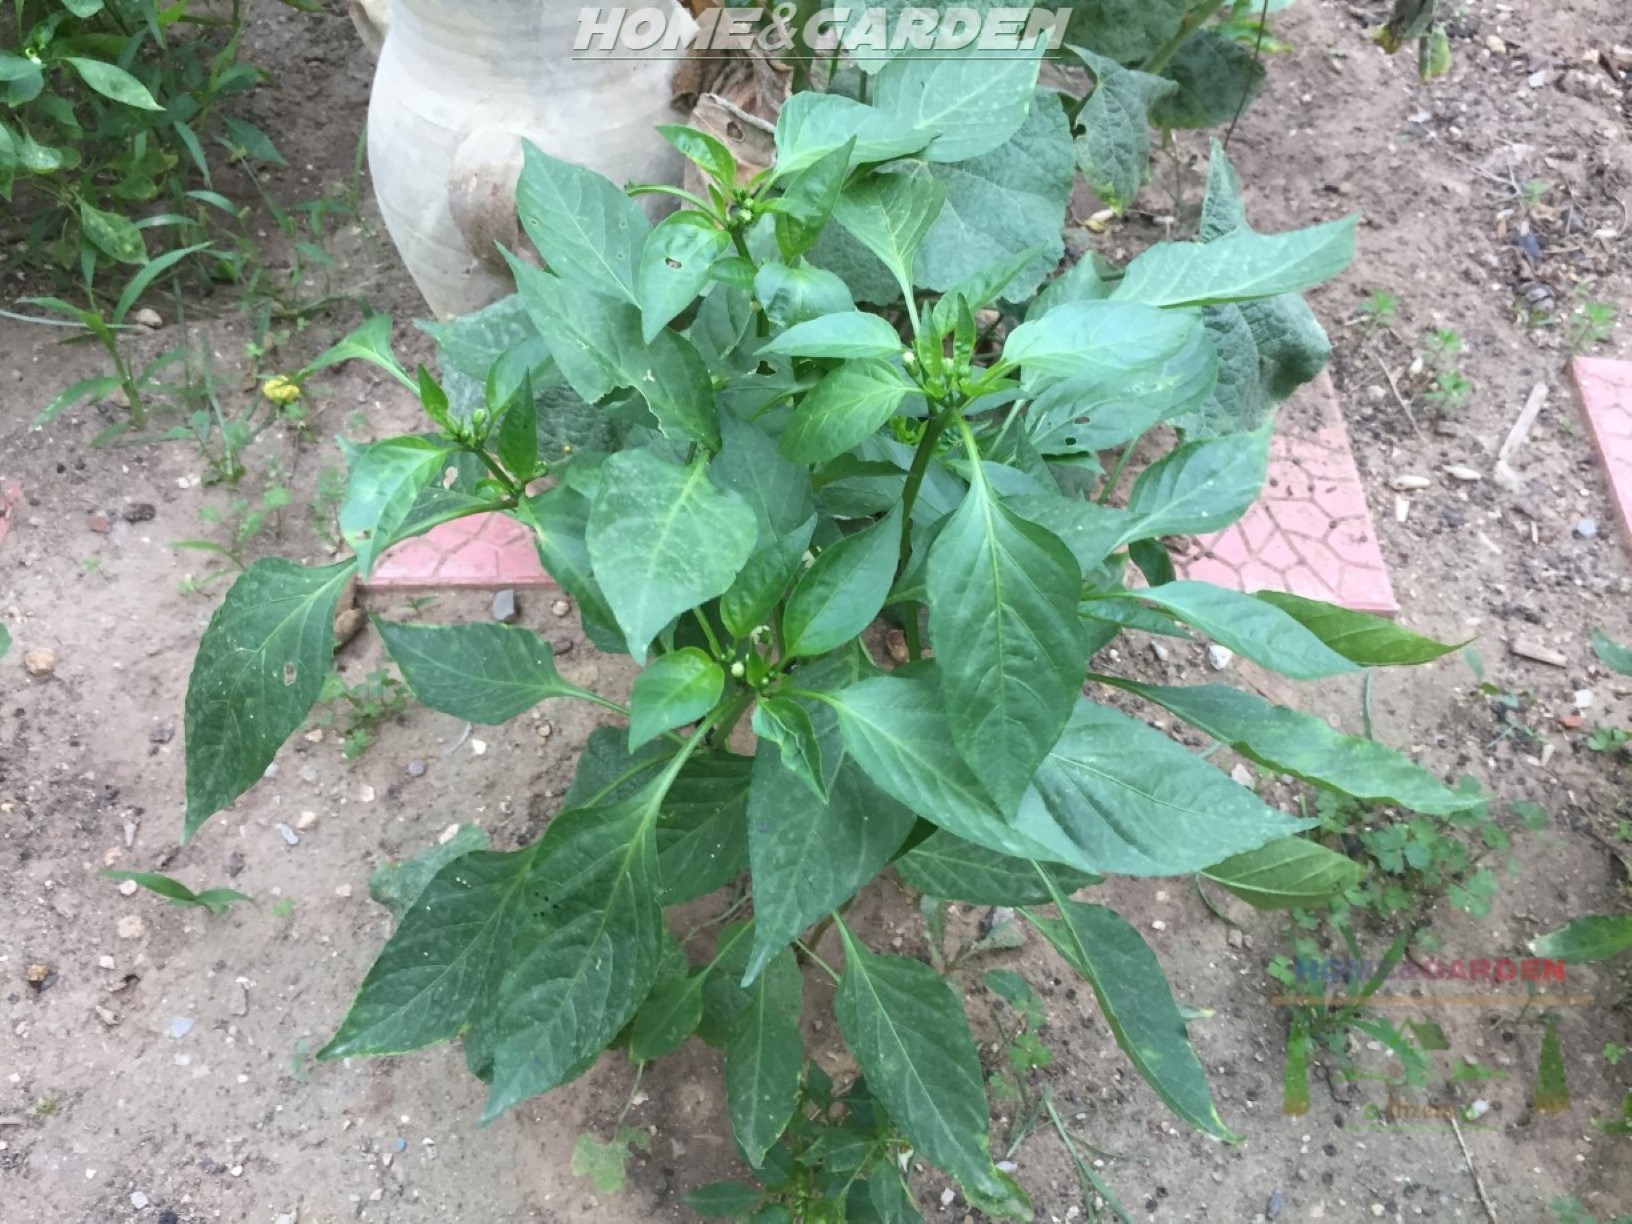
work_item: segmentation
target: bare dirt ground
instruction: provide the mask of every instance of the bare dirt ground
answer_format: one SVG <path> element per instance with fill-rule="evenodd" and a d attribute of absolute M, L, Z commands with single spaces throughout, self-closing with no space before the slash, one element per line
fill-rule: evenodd
<path fill-rule="evenodd" d="M 480 823 L 502 848 L 534 838 L 555 809 L 593 719 L 564 706 L 466 740 L 452 720 L 418 708 L 383 724 L 357 761 L 345 761 L 333 730 L 291 743 L 270 778 L 183 849 L 181 713 L 191 656 L 222 588 L 186 592 L 212 561 L 177 541 L 228 534 L 199 514 L 260 496 L 275 471 L 295 499 L 248 552 L 325 560 L 323 474 L 338 464 L 331 436 L 376 437 L 410 425 L 415 406 L 369 370 L 351 366 L 321 381 L 308 434 L 269 430 L 250 447 L 238 489 L 201 483 L 204 459 L 189 443 L 92 448 L 116 410 L 85 411 L 32 433 L 26 423 L 66 383 L 101 369 L 94 352 L 57 345 L 57 332 L 0 321 L 0 488 L 14 478 L 24 494 L 0 553 L 0 614 L 17 642 L 0 673 L 0 1212 L 5 1221 L 470 1221 L 687 1219 L 683 1191 L 735 1171 L 713 1053 L 693 1041 L 647 1076 L 627 1120 L 653 1136 L 622 1193 L 603 1199 L 568 1166 L 579 1133 L 608 1133 L 630 1092 L 631 1068 L 611 1057 L 579 1083 L 477 1130 L 482 1093 L 453 1048 L 375 1063 L 314 1064 L 390 925 L 365 888 L 374 867 L 427 847 L 452 823 Z M 1449 639 L 1474 639 L 1490 685 L 1521 700 L 1505 715 L 1460 657 L 1375 682 L 1375 730 L 1446 778 L 1471 773 L 1496 795 L 1545 807 L 1545 829 L 1511 828 L 1519 867 L 1483 920 L 1440 907 L 1433 927 L 1448 957 L 1518 956 L 1537 933 L 1625 902 L 1627 764 L 1584 745 L 1597 725 L 1632 726 L 1632 682 L 1607 675 L 1587 648 L 1593 626 L 1632 642 L 1632 566 L 1564 377 L 1568 329 L 1543 323 L 1590 299 L 1632 312 L 1632 102 L 1590 58 L 1632 38 L 1624 0 L 1464 5 L 1454 14 L 1452 75 L 1424 86 L 1409 55 L 1386 59 L 1364 34 L 1386 6 L 1301 0 L 1275 27 L 1290 45 L 1230 143 L 1259 229 L 1291 228 L 1358 209 L 1364 216 L 1356 267 L 1314 300 L 1337 340 L 1335 374 L 1407 625 Z M 1509 1008 L 1436 1013 L 1453 1045 L 1421 1104 L 1484 1097 L 1492 1108 L 1477 1124 L 1377 1119 L 1398 1087 L 1316 1083 L 1307 1116 L 1281 1113 L 1285 1023 L 1264 965 L 1286 947 L 1284 920 L 1229 906 L 1238 933 L 1209 913 L 1186 882 L 1117 882 L 1107 891 L 1151 939 L 1184 1001 L 1217 1013 L 1191 1028 L 1239 1148 L 1204 1141 L 1175 1122 L 1117 1051 L 1091 998 L 1036 942 L 1000 958 L 1044 987 L 1056 1064 L 1039 1078 L 1134 1218 L 1158 1220 L 1546 1220 L 1554 1196 L 1575 1195 L 1599 1218 L 1632 1208 L 1627 1142 L 1594 1130 L 1632 1087 L 1632 1062 L 1610 1065 L 1606 1043 L 1632 1044 L 1622 982 L 1613 971 L 1570 970 L 1571 987 L 1597 1003 L 1561 1012 L 1571 1105 L 1548 1116 L 1530 1104 L 1542 1027 Z M 342 16 L 303 16 L 271 2 L 258 5 L 248 54 L 276 77 L 250 104 L 291 161 L 266 184 L 276 199 L 304 200 L 349 177 L 371 65 Z M 334 291 L 409 320 L 420 306 L 366 207 L 362 221 L 334 235 Z M 1442 412 L 1419 395 L 1408 415 L 1392 389 L 1433 327 L 1461 333 L 1467 400 Z M 1064 1149 L 1044 1128 L 1012 1154 L 1044 1220 L 1092 1218 Z M 257 899 L 218 918 L 119 893 L 102 870 L 168 870 L 196 887 L 230 884 Z M 1181 141 L 1182 200 L 1169 162 L 1107 249 L 1133 248 L 1199 195 L 1202 140 Z M 523 620 L 563 642 L 569 678 L 615 689 L 628 680 L 537 597 L 522 599 Z M 1496 452 L 1536 382 L 1552 389 L 1510 491 L 1489 479 Z M 923 947 L 915 909 L 888 887 L 864 899 L 857 919 L 876 940 Z M 1359 731 L 1362 695 L 1355 684 L 1301 690 L 1252 675 L 1246 681 Z M 346 306 L 292 337 L 273 359 L 294 369 L 357 320 Z M 1181 647 L 1162 665 L 1135 643 L 1121 664 L 1175 681 L 1210 677 L 1201 646 Z M 230 314 L 193 331 L 237 372 L 249 330 Z M 1345 324 L 1375 290 L 1400 300 L 1389 328 Z M 971 1218 L 932 1176 L 920 1181 L 929 1218 Z M 1507 1076 L 1474 1089 L 1444 1082 L 1459 1056 Z M 353 683 L 380 665 L 366 635 L 338 660 Z M 445 620 L 486 615 L 485 600 L 441 598 L 423 612 Z M 1399 521 L 1390 480 L 1429 475 Z M 1514 655 L 1520 636 L 1560 652 L 1564 667 Z M 56 652 L 52 675 L 30 676 L 21 656 L 36 647 Z M 997 1106 L 996 1144 L 1006 1152 L 1022 1119 Z M 220 373 L 229 402 L 247 404 L 253 383 Z M 1632 357 L 1624 323 L 1594 349 Z M 832 1058 L 833 1034 L 810 1024 L 811 1049 Z M 143 342 L 158 350 L 183 341 L 175 323 Z M 1479 471 L 1476 483 L 1446 477 L 1449 464 Z M 1576 692 L 1594 694 L 1576 726 Z M 813 981 L 811 1016 L 829 993 Z M 1385 1053 L 1356 1052 L 1386 1072 Z"/>

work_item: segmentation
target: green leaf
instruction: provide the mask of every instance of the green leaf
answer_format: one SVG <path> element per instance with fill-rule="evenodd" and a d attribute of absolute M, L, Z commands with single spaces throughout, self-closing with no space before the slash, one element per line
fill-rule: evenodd
<path fill-rule="evenodd" d="M 841 1031 L 869 1086 L 919 1154 L 957 1180 L 974 1205 L 992 1215 L 1029 1214 L 1029 1204 L 1019 1186 L 993 1166 L 989 1146 L 989 1115 L 980 1062 L 960 1000 L 954 990 L 928 966 L 903 957 L 876 955 L 860 944 L 840 922 L 845 948 L 845 967 L 834 1005 Z"/>
<path fill-rule="evenodd" d="M 508 254 L 507 259 L 523 302 L 568 383 L 585 401 L 596 403 L 618 388 L 634 384 L 628 363 L 640 361 L 646 354 L 638 308 L 629 303 L 606 297 L 591 289 L 548 274 Z"/>
<path fill-rule="evenodd" d="M 546 571 L 577 604 L 586 630 L 599 648 L 612 653 L 628 653 L 608 603 L 592 573 L 587 538 L 591 502 L 585 495 L 565 485 L 560 484 L 520 503 L 515 512 L 517 518 L 533 528 L 540 559 Z"/>
<path fill-rule="evenodd" d="M 675 1050 L 697 1031 L 703 1012 L 702 988 L 707 973 L 697 973 L 686 976 L 665 977 L 657 982 L 636 1015 L 631 1027 L 629 1048 L 631 1057 L 638 1062 L 650 1062 Z"/>
<path fill-rule="evenodd" d="M 1539 956 L 1574 963 L 1586 963 L 1608 959 L 1632 948 L 1632 916 L 1591 915 L 1575 919 L 1564 927 L 1531 941 L 1530 947 Z"/>
<path fill-rule="evenodd" d="M 1267 477 L 1269 453 L 1269 430 L 1186 443 L 1142 472 L 1129 496 L 1128 509 L 1137 521 L 1138 537 L 1209 534 L 1223 529 L 1241 517 L 1256 501 Z"/>
<path fill-rule="evenodd" d="M 627 1183 L 627 1165 L 631 1155 L 631 1145 L 639 1145 L 643 1150 L 651 1148 L 651 1135 L 645 1131 L 623 1127 L 611 1142 L 602 1142 L 590 1133 L 580 1134 L 575 1142 L 569 1166 L 573 1176 L 587 1178 L 600 1195 L 611 1195 L 620 1192 Z"/>
<path fill-rule="evenodd" d="M 647 238 L 639 262 L 636 292 L 643 322 L 643 337 L 649 345 L 666 325 L 688 307 L 709 284 L 712 265 L 731 248 L 731 237 L 702 212 L 684 210 L 673 213 L 655 228 Z"/>
<path fill-rule="evenodd" d="M 978 905 L 1013 906 L 1048 903 L 1053 896 L 1041 873 L 1047 873 L 1061 893 L 1069 895 L 1104 878 L 1056 865 L 1043 866 L 1024 859 L 1003 855 L 957 837 L 939 829 L 894 862 L 905 883 L 930 897 Z"/>
<path fill-rule="evenodd" d="M 740 496 L 712 484 L 705 461 L 681 468 L 648 450 L 624 451 L 608 459 L 590 513 L 587 539 L 596 577 L 637 662 L 643 662 L 649 642 L 674 617 L 724 593 L 747 560 L 758 533 L 754 514 Z"/>
<path fill-rule="evenodd" d="M 726 678 L 722 666 L 701 649 L 688 647 L 653 660 L 636 677 L 630 699 L 629 743 L 631 750 L 667 731 L 695 722 L 712 710 L 723 694 Z"/>
<path fill-rule="evenodd" d="M 813 800 L 807 785 L 785 767 L 778 753 L 761 750 L 755 760 L 748 807 L 750 862 L 756 903 L 755 942 L 744 972 L 744 982 L 752 982 L 770 960 L 813 923 L 837 907 L 848 902 L 889 863 L 917 822 L 912 812 L 879 792 L 852 760 L 839 767 L 826 803 Z"/>
<path fill-rule="evenodd" d="M 1549 1015 L 1546 1020 L 1538 1061 L 1538 1065 L 1532 1102 L 1537 1113 L 1561 1113 L 1569 1107 L 1570 1097 L 1561 1044 L 1558 1037 L 1556 1016 Z"/>
<path fill-rule="evenodd" d="M 526 233 L 549 266 L 565 282 L 638 305 L 641 300 L 637 290 L 639 259 L 652 228 L 644 212 L 622 189 L 604 177 L 582 167 L 553 158 L 523 140 L 523 164 L 516 190 L 517 208 Z"/>
<path fill-rule="evenodd" d="M 754 297 L 763 307 L 766 316 L 775 328 L 784 329 L 827 315 L 853 311 L 855 304 L 850 291 L 843 280 L 831 272 L 803 263 L 796 265 L 769 263 L 759 269 L 754 280 Z"/>
<path fill-rule="evenodd" d="M 1165 67 L 1164 75 L 1178 84 L 1176 92 L 1158 101 L 1151 110 L 1152 121 L 1159 127 L 1185 129 L 1228 125 L 1254 101 L 1265 79 L 1265 71 L 1251 47 L 1243 45 L 1218 30 L 1203 29 L 1190 36 Z"/>
<path fill-rule="evenodd" d="M 1255 598 L 1277 609 L 1296 621 L 1336 653 L 1361 667 L 1410 666 L 1429 662 L 1461 648 L 1466 643 L 1446 644 L 1409 631 L 1384 618 L 1281 592 L 1261 591 Z"/>
<path fill-rule="evenodd" d="M 893 327 L 884 319 L 874 314 L 849 311 L 824 316 L 794 326 L 764 345 L 760 352 L 823 359 L 864 358 L 886 359 L 899 357 L 905 348 Z"/>
<path fill-rule="evenodd" d="M 526 628 L 487 622 L 450 626 L 425 626 L 396 623 L 376 618 L 373 623 L 416 699 L 431 708 L 480 725 L 501 725 L 550 697 L 585 697 L 583 689 L 562 680 L 554 667 L 552 644 Z"/>
<path fill-rule="evenodd" d="M 1353 661 L 1327 646 L 1318 636 L 1271 602 L 1199 581 L 1175 581 L 1136 592 L 1138 599 L 1161 608 L 1203 632 L 1221 644 L 1263 666 L 1295 679 L 1309 680 L 1361 670 Z"/>
<path fill-rule="evenodd" d="M 1069 43 L 1083 45 L 1122 64 L 1139 63 L 1151 59 L 1180 33 L 1187 9 L 1195 7 L 1189 0 L 1078 0 L 1071 6 L 1066 38 Z"/>
<path fill-rule="evenodd" d="M 1016 811 L 1034 773 L 1070 717 L 1086 670 L 1087 645 L 1076 609 L 1081 586 L 1080 569 L 1068 548 L 1046 530 L 1028 522 L 1000 502 L 983 474 L 937 537 L 928 555 L 929 632 L 936 651 L 952 740 L 1004 815 Z"/>
<path fill-rule="evenodd" d="M 707 1218 L 736 1220 L 747 1216 L 762 1201 L 759 1190 L 741 1183 L 722 1181 L 708 1184 L 688 1192 L 685 1197 L 686 1205 L 699 1215 Z"/>
<path fill-rule="evenodd" d="M 658 897 L 658 868 L 651 807 L 659 795 L 643 792 L 611 807 L 558 814 L 538 844 L 543 906 L 514 931 L 498 995 L 498 1015 L 493 1028 L 493 1081 L 484 1117 L 488 1120 L 521 1101 L 552 1089 L 580 1074 L 632 1018 L 657 978 L 666 930 Z"/>
<path fill-rule="evenodd" d="M 1021 324 L 1009 336 L 1004 348 L 1004 363 L 1021 366 L 1023 386 L 1034 391 L 1057 382 L 1089 378 L 1105 381 L 1140 370 L 1156 367 L 1178 355 L 1190 341 L 1198 320 L 1193 315 L 1107 301 L 1089 300 L 1061 304 L 1037 320 Z"/>
<path fill-rule="evenodd" d="M 905 55 L 893 60 L 875 76 L 871 105 L 921 134 L 925 140 L 920 156 L 931 162 L 957 163 L 986 154 L 1008 141 L 1025 122 L 1036 87 L 1043 46 L 1038 46 L 1031 54 L 994 56 L 973 45 L 956 51 Z"/>
<path fill-rule="evenodd" d="M 1112 910 L 1059 898 L 1060 919 L 1031 918 L 1068 962 L 1091 984 L 1107 1024 L 1144 1079 L 1179 1116 L 1204 1133 L 1227 1142 L 1240 1142 L 1220 1118 L 1208 1088 L 1205 1072 L 1189 1040 L 1184 1015 L 1174 1000 L 1159 961 L 1136 930 Z"/>
<path fill-rule="evenodd" d="M 1632 650 L 1620 645 L 1607 636 L 1601 629 L 1595 628 L 1592 633 L 1592 648 L 1599 661 L 1619 675 L 1632 675 Z"/>
<path fill-rule="evenodd" d="M 804 1057 L 802 1037 L 798 1025 L 802 999 L 797 991 L 790 997 L 777 987 L 800 978 L 791 949 L 780 952 L 781 973 L 765 973 L 748 988 L 748 1003 L 733 1021 L 724 1046 L 725 1097 L 734 1135 L 750 1167 L 762 1166 L 767 1152 L 787 1128 L 798 1102 Z"/>
<path fill-rule="evenodd" d="M 435 843 L 419 854 L 400 863 L 386 863 L 375 869 L 369 878 L 368 891 L 371 899 L 388 909 L 400 924 L 426 887 L 449 863 L 470 853 L 487 851 L 491 847 L 486 832 L 477 825 L 461 824 L 450 839 Z"/>
<path fill-rule="evenodd" d="M 776 136 L 777 158 L 774 172 L 778 180 L 812 165 L 855 140 L 853 162 L 862 165 L 891 160 L 921 150 L 930 137 L 887 113 L 838 94 L 802 90 L 788 99 L 778 115 Z"/>
<path fill-rule="evenodd" d="M 311 570 L 280 559 L 263 559 L 253 564 L 237 579 L 203 635 L 193 666 L 185 703 L 187 814 L 183 837 L 188 840 L 209 817 L 229 804 L 259 780 L 286 739 L 302 726 L 329 674 L 334 646 L 333 622 L 340 595 L 356 571 L 351 561 Z"/>
<path fill-rule="evenodd" d="M 116 102 L 142 110 L 162 111 L 166 108 L 158 103 L 146 87 L 128 72 L 113 64 L 93 59 L 69 55 L 65 60 L 92 90 Z"/>
<path fill-rule="evenodd" d="M 716 184 L 727 187 L 735 186 L 737 169 L 735 159 L 726 145 L 711 135 L 691 127 L 679 125 L 659 125 L 656 129 L 659 134 L 687 158 L 705 172 Z"/>
<path fill-rule="evenodd" d="M 1090 871 L 1082 853 L 1044 811 L 1023 809 L 1015 822 L 1004 819 L 979 779 L 954 746 L 934 665 L 916 667 L 911 674 L 875 677 L 823 696 L 837 714 L 846 750 L 883 791 L 924 818 L 959 837 L 1005 856 L 1067 864 Z"/>
<path fill-rule="evenodd" d="M 82 229 L 86 237 L 99 249 L 118 262 L 139 265 L 146 263 L 148 256 L 140 230 L 128 219 L 117 214 L 100 210 L 81 197 L 78 210 Z"/>
<path fill-rule="evenodd" d="M 702 1041 L 717 1048 L 723 1048 L 729 1036 L 733 1023 L 750 1002 L 749 992 L 741 984 L 750 947 L 753 923 L 729 923 L 722 927 L 716 942 L 715 958 L 703 984 L 704 1016 L 696 1034 Z M 771 979 L 771 996 L 801 997 L 803 988 L 802 976 L 797 965 L 777 956 L 769 962 L 761 980 Z"/>
<path fill-rule="evenodd" d="M 1363 878 L 1365 872 L 1359 863 L 1304 838 L 1281 838 L 1256 850 L 1225 860 L 1201 873 L 1260 910 L 1308 908 L 1341 895 Z"/>
<path fill-rule="evenodd" d="M 827 375 L 803 398 L 783 433 L 779 449 L 788 458 L 802 464 L 822 464 L 856 447 L 879 429 L 891 416 L 913 388 L 895 368 L 880 360 L 849 361 Z"/>
<path fill-rule="evenodd" d="M 1354 216 L 1290 233 L 1266 235 L 1242 228 L 1207 243 L 1158 243 L 1130 262 L 1114 299 L 1163 307 L 1203 306 L 1240 302 L 1300 292 L 1324 282 L 1344 271 L 1354 259 Z"/>
<path fill-rule="evenodd" d="M 697 756 L 688 761 L 664 798 L 657 832 L 662 904 L 675 906 L 708 894 L 736 880 L 748 867 L 747 807 L 752 759 L 734 754 L 717 753 Z"/>
<path fill-rule="evenodd" d="M 1075 141 L 1078 164 L 1092 189 L 1106 205 L 1121 213 L 1131 205 L 1148 176 L 1150 153 L 1150 107 L 1176 90 L 1176 83 L 1145 72 L 1124 69 L 1114 60 L 1074 46 L 1073 52 L 1094 75 L 1094 89 L 1076 117 L 1080 132 Z"/>
<path fill-rule="evenodd" d="M 345 498 L 337 515 L 342 538 L 356 551 L 359 576 L 366 579 L 379 555 L 399 539 L 398 532 L 408 520 L 422 492 L 439 479 L 445 467 L 453 462 L 454 456 L 445 443 L 412 436 L 400 436 L 376 442 L 366 447 L 352 464 Z"/>
<path fill-rule="evenodd" d="M 822 748 L 813 720 L 804 707 L 790 699 L 775 697 L 762 697 L 757 704 L 752 721 L 753 732 L 761 741 L 773 744 L 778 748 L 783 767 L 806 784 L 819 803 L 826 804 L 830 799 Z"/>
<path fill-rule="evenodd" d="M 392 322 L 389 316 L 375 314 L 306 366 L 301 372 L 299 382 L 318 370 L 353 360 L 364 360 L 386 371 L 411 390 L 418 394 L 419 386 L 403 369 L 392 352 Z"/>
<path fill-rule="evenodd" d="M 1321 718 L 1270 703 L 1250 693 L 1226 686 L 1151 686 L 1117 679 L 1114 683 L 1156 703 L 1261 766 L 1374 804 L 1391 804 L 1435 816 L 1449 816 L 1478 805 L 1478 798 L 1453 791 L 1407 758 L 1371 740 L 1340 734 Z"/>
<path fill-rule="evenodd" d="M 102 873 L 109 879 L 134 882 L 144 889 L 166 898 L 177 906 L 205 908 L 216 917 L 222 915 L 235 903 L 253 903 L 251 898 L 235 890 L 223 888 L 206 890 L 201 893 L 195 893 L 179 881 L 165 874 L 124 871 L 109 871 Z"/>
<path fill-rule="evenodd" d="M 720 442 L 714 390 L 706 363 L 689 340 L 671 331 L 662 331 L 643 354 L 634 349 L 626 352 L 625 380 L 642 395 L 658 422 L 660 432 L 679 443 L 699 443 L 711 450 L 717 449 Z"/>
<path fill-rule="evenodd" d="M 848 176 L 854 154 L 855 142 L 850 142 L 815 162 L 792 179 L 782 195 L 774 200 L 769 207 L 774 210 L 777 242 L 785 261 L 791 261 L 804 253 L 815 243 L 831 218 Z"/>
<path fill-rule="evenodd" d="M 786 655 L 814 657 L 825 654 L 859 635 L 879 615 L 893 582 L 900 552 L 901 518 L 899 505 L 880 521 L 825 548 L 797 583 L 789 597 L 783 615 Z"/>
<path fill-rule="evenodd" d="M 12 639 L 8 628 L 0 623 L 0 658 L 3 658 L 10 650 L 12 643 Z"/>
<path fill-rule="evenodd" d="M 841 226 L 884 264 L 906 295 L 912 293 L 914 256 L 945 204 L 946 188 L 937 180 L 911 171 L 899 173 L 874 173 L 849 185 L 840 195 L 833 214 Z"/>
<path fill-rule="evenodd" d="M 945 186 L 946 200 L 918 251 L 913 267 L 916 286 L 936 291 L 954 291 L 996 263 L 1033 254 L 1007 282 L 1005 294 L 1009 300 L 1024 300 L 1042 283 L 1064 255 L 1062 232 L 1076 176 L 1070 125 L 1058 94 L 1040 89 L 1023 124 L 1010 140 L 988 153 L 953 165 L 931 164 L 929 174 Z"/>
<path fill-rule="evenodd" d="M 1311 826 L 1265 805 L 1257 796 L 1161 733 L 1110 708 L 1080 700 L 1064 732 L 1044 760 L 1020 814 L 1023 821 L 1033 805 L 1051 816 L 1079 848 L 1087 870 L 1143 876 L 1175 875 L 1198 870 Z"/>

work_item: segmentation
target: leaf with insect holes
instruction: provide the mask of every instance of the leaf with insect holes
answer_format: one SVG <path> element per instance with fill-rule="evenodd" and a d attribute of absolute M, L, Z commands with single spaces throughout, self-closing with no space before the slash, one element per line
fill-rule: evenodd
<path fill-rule="evenodd" d="M 372 621 L 394 663 L 401 669 L 405 683 L 417 699 L 428 707 L 478 725 L 500 725 L 551 697 L 585 697 L 585 691 L 561 679 L 554 665 L 554 652 L 550 642 L 523 627 L 484 622 L 450 626 L 409 625 L 376 618 Z"/>
<path fill-rule="evenodd" d="M 523 140 L 523 166 L 516 186 L 516 205 L 524 230 L 551 269 L 564 281 L 603 295 L 638 304 L 637 278 L 640 255 L 653 228 L 639 205 L 612 181 L 588 169 L 552 157 Z"/>
<path fill-rule="evenodd" d="M 117 214 L 98 209 L 82 198 L 79 203 L 80 223 L 85 236 L 100 250 L 118 262 L 137 265 L 146 263 L 148 258 L 141 232 L 130 220 Z"/>
<path fill-rule="evenodd" d="M 183 839 L 189 839 L 204 822 L 258 782 L 284 742 L 301 726 L 316 701 L 331 667 L 334 644 L 333 623 L 340 595 L 356 572 L 353 561 L 311 570 L 280 559 L 263 559 L 250 566 L 235 582 L 202 637 L 189 682 L 185 709 L 187 811 Z"/>
<path fill-rule="evenodd" d="M 731 246 L 730 236 L 703 213 L 688 209 L 671 214 L 650 233 L 639 259 L 636 298 L 642 314 L 644 339 L 649 345 L 667 324 L 687 308 L 709 284 L 712 266 Z"/>
<path fill-rule="evenodd" d="M 1095 86 L 1076 117 L 1079 133 L 1075 139 L 1078 164 L 1091 188 L 1108 206 L 1120 212 L 1129 207 L 1148 177 L 1150 156 L 1150 107 L 1176 90 L 1176 83 L 1142 71 L 1124 69 L 1114 60 L 1074 46 L 1071 50 L 1093 74 Z"/>

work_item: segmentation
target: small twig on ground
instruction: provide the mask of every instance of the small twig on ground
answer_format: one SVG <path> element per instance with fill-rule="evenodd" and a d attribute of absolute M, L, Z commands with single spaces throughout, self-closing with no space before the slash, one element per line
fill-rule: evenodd
<path fill-rule="evenodd" d="M 1498 1218 L 1490 1202 L 1465 1140 L 1454 1107 L 1450 1112 L 1452 1127 L 1473 1181 L 1480 1202 L 1491 1224 L 1499 1224 Z"/>
<path fill-rule="evenodd" d="M 1397 402 L 1406 415 L 1414 433 L 1421 436 L 1421 430 L 1410 404 L 1400 391 L 1394 376 L 1379 354 L 1372 352 L 1373 357 L 1384 374 L 1388 384 Z"/>

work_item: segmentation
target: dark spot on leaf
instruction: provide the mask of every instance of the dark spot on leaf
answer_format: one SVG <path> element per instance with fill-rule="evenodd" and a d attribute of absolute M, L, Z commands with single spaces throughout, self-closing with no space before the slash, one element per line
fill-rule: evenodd
<path fill-rule="evenodd" d="M 666 258 L 665 263 L 669 268 L 677 270 L 681 269 L 683 266 L 680 261 L 670 258 Z"/>

